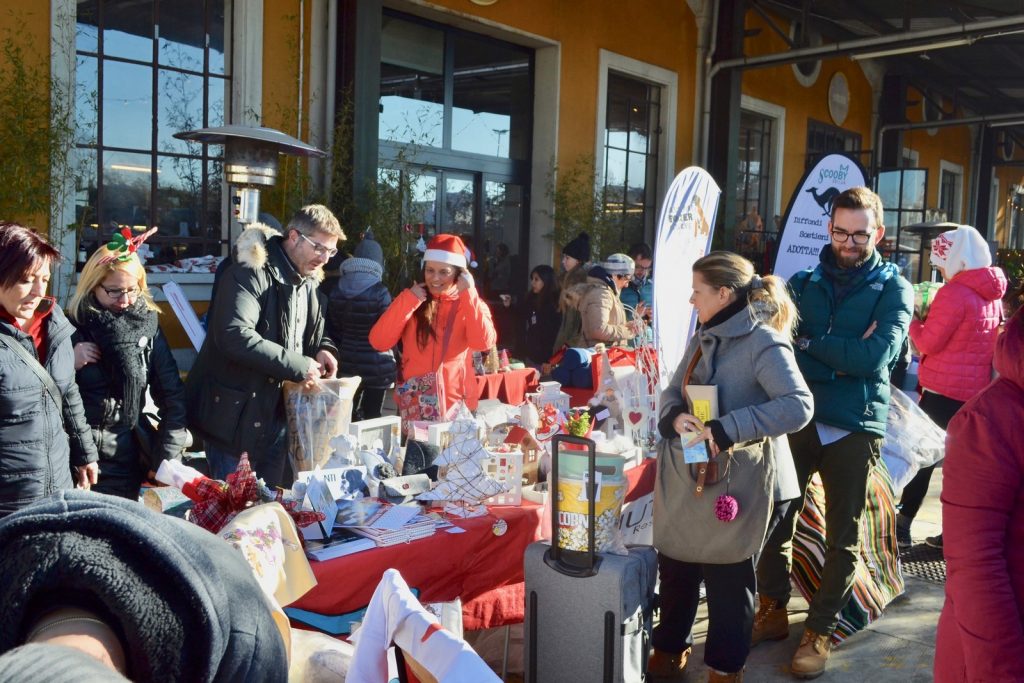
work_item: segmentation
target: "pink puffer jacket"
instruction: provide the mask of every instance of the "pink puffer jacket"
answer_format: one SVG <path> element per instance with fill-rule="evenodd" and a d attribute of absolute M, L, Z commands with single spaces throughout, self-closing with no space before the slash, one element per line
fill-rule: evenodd
<path fill-rule="evenodd" d="M 967 401 L 987 385 L 992 377 L 992 358 L 1002 314 L 1001 299 L 1007 288 L 1007 280 L 999 267 L 985 267 L 960 272 L 939 289 L 924 321 L 915 318 L 911 323 L 909 332 L 912 342 L 922 356 L 918 379 L 923 388 L 956 400 Z"/>

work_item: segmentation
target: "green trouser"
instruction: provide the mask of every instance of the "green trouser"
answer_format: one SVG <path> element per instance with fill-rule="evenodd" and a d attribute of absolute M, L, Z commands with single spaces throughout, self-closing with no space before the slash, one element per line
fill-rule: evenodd
<path fill-rule="evenodd" d="M 821 444 L 813 421 L 799 432 L 788 435 L 801 492 L 801 501 L 792 505 L 766 542 L 757 568 L 758 594 L 787 604 L 790 594 L 790 573 L 792 565 L 792 541 L 803 504 L 802 498 L 813 472 L 820 473 L 825 495 L 825 554 L 820 586 L 810 602 L 806 627 L 817 634 L 831 634 L 838 622 L 838 614 L 850 599 L 859 551 L 861 518 L 865 508 L 869 472 L 879 459 L 882 438 L 874 434 L 855 432 L 827 445 Z"/>

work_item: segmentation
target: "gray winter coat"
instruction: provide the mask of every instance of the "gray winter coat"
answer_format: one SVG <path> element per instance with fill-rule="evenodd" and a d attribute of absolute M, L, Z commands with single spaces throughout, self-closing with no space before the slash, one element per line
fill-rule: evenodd
<path fill-rule="evenodd" d="M 687 404 L 680 388 L 686 371 L 699 343 L 703 353 L 690 378 L 690 384 L 713 384 L 718 388 L 719 422 L 735 444 L 769 436 L 772 440 L 775 472 L 774 500 L 781 501 L 798 497 L 800 492 L 787 435 L 805 426 L 814 414 L 812 396 L 797 366 L 792 347 L 786 336 L 752 319 L 749 307 L 745 307 L 725 321 L 710 328 L 699 327 L 689 343 L 683 359 L 661 397 L 661 418 L 672 412 L 685 411 Z"/>
<path fill-rule="evenodd" d="M 46 322 L 46 357 L 40 360 L 62 395 L 62 413 L 56 407 L 37 376 L 23 360 L 4 344 L 0 344 L 0 517 L 60 490 L 73 488 L 72 468 L 96 461 L 98 457 L 75 380 L 74 357 L 71 338 L 74 329 L 62 310 L 49 298 L 40 303 L 40 310 L 51 306 Z M 0 333 L 12 339 L 35 357 L 36 351 L 30 336 L 9 322 L 0 320 Z"/>
<path fill-rule="evenodd" d="M 243 232 L 236 242 L 234 261 L 223 270 L 215 289 L 207 336 L 186 382 L 186 397 L 190 427 L 207 441 L 238 456 L 247 451 L 256 474 L 276 486 L 284 463 L 267 461 L 268 449 L 286 425 L 282 399 L 282 381 L 302 381 L 308 368 L 308 360 L 323 350 L 339 355 L 325 331 L 324 314 L 316 277 L 301 277 L 288 260 L 276 231 L 257 223 Z M 289 320 L 302 321 L 300 339 L 291 339 Z"/>

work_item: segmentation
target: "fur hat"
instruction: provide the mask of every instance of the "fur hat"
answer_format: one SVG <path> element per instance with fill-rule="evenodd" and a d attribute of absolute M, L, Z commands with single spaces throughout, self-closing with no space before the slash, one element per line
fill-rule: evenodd
<path fill-rule="evenodd" d="M 562 253 L 582 262 L 586 262 L 590 260 L 591 256 L 591 248 L 589 235 L 585 232 L 580 232 L 577 237 L 562 247 Z"/>
<path fill-rule="evenodd" d="M 467 269 L 467 249 L 461 238 L 456 235 L 442 233 L 435 236 L 430 240 L 422 260 L 439 262 Z"/>
<path fill-rule="evenodd" d="M 382 267 L 384 266 L 384 257 L 382 247 L 373 237 L 372 230 L 367 230 L 362 240 L 356 247 L 352 255 L 357 258 L 367 259 L 375 262 Z"/>
<path fill-rule="evenodd" d="M 601 267 L 610 275 L 633 275 L 635 270 L 635 263 L 632 258 L 625 254 L 620 253 L 616 253 L 608 256 L 606 260 L 601 263 Z"/>
<path fill-rule="evenodd" d="M 930 262 L 934 266 L 944 268 L 946 279 L 951 279 L 961 271 L 989 267 L 992 263 L 991 253 L 988 244 L 978 230 L 971 226 L 962 225 L 957 229 L 942 233 L 932 240 Z"/>

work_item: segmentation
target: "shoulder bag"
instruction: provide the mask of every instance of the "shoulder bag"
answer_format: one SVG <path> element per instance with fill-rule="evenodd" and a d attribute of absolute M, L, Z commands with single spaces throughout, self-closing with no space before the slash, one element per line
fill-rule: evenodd
<path fill-rule="evenodd" d="M 19 343 L 5 334 L 0 334 L 0 341 L 4 344 L 23 360 L 42 383 L 43 387 L 49 395 L 57 408 L 59 413 L 62 413 L 62 395 L 48 371 Z"/>
<path fill-rule="evenodd" d="M 654 544 L 658 551 L 678 561 L 712 564 L 729 564 L 739 562 L 758 553 L 763 543 L 772 508 L 774 469 L 771 439 L 763 438 L 737 444 L 703 463 L 685 463 L 680 437 L 659 441 L 653 514 L 654 526 Z M 718 516 L 719 498 L 726 495 L 735 500 L 739 511 L 731 521 L 724 521 Z M 683 388 L 687 385 L 700 354 L 699 347 L 684 376 Z"/>
<path fill-rule="evenodd" d="M 454 326 L 458 305 L 457 300 L 453 305 L 445 326 L 438 367 L 430 372 L 407 379 L 396 386 L 395 393 L 396 404 L 404 428 L 409 435 L 415 421 L 438 422 L 446 418 L 446 400 L 443 376 L 441 370 Z"/>

